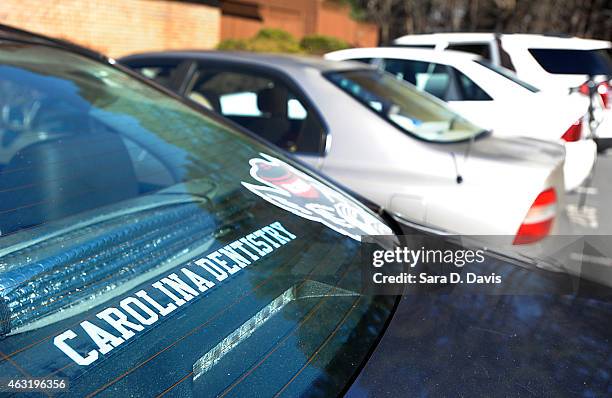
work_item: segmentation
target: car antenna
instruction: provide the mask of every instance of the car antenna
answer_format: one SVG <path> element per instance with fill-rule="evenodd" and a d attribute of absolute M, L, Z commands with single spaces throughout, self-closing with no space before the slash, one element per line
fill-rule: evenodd
<path fill-rule="evenodd" d="M 451 151 L 451 156 L 452 156 L 456 174 L 456 180 L 457 184 L 461 184 L 464 180 L 464 179 L 459 170 L 459 169 L 455 153 Z M 471 148 L 474 141 L 474 135 L 472 135 L 469 140 L 466 150 L 464 154 L 464 164 L 466 163 L 469 158 L 471 152 Z"/>
<path fill-rule="evenodd" d="M 456 176 L 456 180 L 457 184 L 461 184 L 463 182 L 463 178 L 460 173 L 459 170 L 457 162 L 455 153 L 453 152 L 451 152 L 451 157 L 452 157 L 455 169 Z"/>

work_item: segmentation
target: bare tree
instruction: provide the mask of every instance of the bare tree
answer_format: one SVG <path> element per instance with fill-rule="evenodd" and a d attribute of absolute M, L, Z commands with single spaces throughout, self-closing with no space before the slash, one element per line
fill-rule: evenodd
<path fill-rule="evenodd" d="M 405 1 L 401 0 L 366 0 L 364 6 L 366 14 L 379 26 L 380 32 L 379 40 L 381 44 L 388 44 L 393 38 L 391 35 L 393 22 L 397 17 L 397 7 L 402 5 Z"/>
<path fill-rule="evenodd" d="M 612 40 L 612 0 L 431 0 L 350 0 L 354 7 L 360 8 L 367 18 L 378 24 L 380 28 L 380 44 L 387 44 L 396 37 L 404 34 L 443 31 L 482 31 L 566 34 Z"/>

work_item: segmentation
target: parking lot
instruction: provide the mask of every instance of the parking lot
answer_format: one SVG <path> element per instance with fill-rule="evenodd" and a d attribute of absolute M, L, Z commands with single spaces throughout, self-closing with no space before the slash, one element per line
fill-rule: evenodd
<path fill-rule="evenodd" d="M 612 173 L 612 151 L 608 150 L 607 152 L 598 156 L 597 162 L 591 179 L 590 184 L 586 183 L 575 191 L 567 195 L 566 200 L 566 209 L 568 217 L 570 221 L 568 230 L 560 230 L 560 234 L 575 235 L 603 235 L 612 234 L 612 209 L 610 205 L 612 198 L 612 186 L 610 183 L 610 176 Z"/>
<path fill-rule="evenodd" d="M 612 1 L 305 0 L 66 0 L 62 1 L 0 0 L 0 396 L 39 397 L 317 397 L 612 397 L 612 32 Z"/>

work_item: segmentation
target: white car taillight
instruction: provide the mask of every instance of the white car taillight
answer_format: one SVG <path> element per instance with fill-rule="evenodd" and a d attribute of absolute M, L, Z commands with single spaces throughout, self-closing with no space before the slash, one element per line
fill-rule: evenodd
<path fill-rule="evenodd" d="M 612 101 L 612 87 L 608 81 L 600 82 L 596 87 L 596 92 L 600 95 L 604 108 L 610 109 L 612 106 L 611 99 Z M 580 93 L 588 96 L 590 91 L 589 86 L 589 82 L 587 81 L 581 85 L 578 89 Z"/>
<path fill-rule="evenodd" d="M 528 212 L 515 237 L 513 244 L 517 245 L 537 242 L 547 236 L 550 232 L 556 215 L 557 197 L 554 189 L 549 188 L 538 195 Z"/>
<path fill-rule="evenodd" d="M 564 141 L 568 142 L 572 142 L 579 141 L 581 137 L 582 131 L 582 118 L 580 118 L 580 119 L 573 123 L 561 137 Z"/>
<path fill-rule="evenodd" d="M 597 92 L 600 96 L 602 100 L 604 107 L 608 109 L 612 108 L 611 98 L 612 96 L 612 86 L 606 81 L 604 81 L 597 86 Z"/>

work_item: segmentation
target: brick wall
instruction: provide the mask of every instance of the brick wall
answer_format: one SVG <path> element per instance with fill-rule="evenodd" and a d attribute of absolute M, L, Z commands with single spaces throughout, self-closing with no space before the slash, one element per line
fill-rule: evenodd
<path fill-rule="evenodd" d="M 112 57 L 116 57 L 132 53 L 153 50 L 195 48 L 204 49 L 213 48 L 218 43 L 220 36 L 220 12 L 218 8 L 199 4 L 157 0 L 0 0 L 0 23 L 67 40 L 89 47 Z"/>
<path fill-rule="evenodd" d="M 299 39 L 305 35 L 314 34 L 321 34 L 333 36 L 344 40 L 353 46 L 376 46 L 378 41 L 378 27 L 374 24 L 354 21 L 350 16 L 350 8 L 346 5 L 340 5 L 322 0 L 227 0 L 220 3 L 236 3 L 249 4 L 255 6 L 261 19 L 255 20 L 225 13 L 222 16 L 221 39 L 236 38 L 248 38 L 253 36 L 259 29 L 267 27 L 284 29 Z"/>

